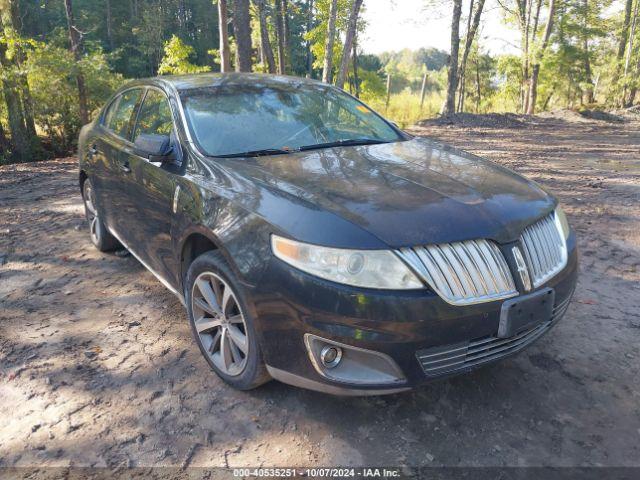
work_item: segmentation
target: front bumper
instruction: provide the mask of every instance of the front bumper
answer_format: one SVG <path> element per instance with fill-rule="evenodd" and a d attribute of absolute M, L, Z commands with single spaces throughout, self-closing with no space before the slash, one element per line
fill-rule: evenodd
<path fill-rule="evenodd" d="M 462 306 L 452 306 L 430 291 L 376 291 L 354 288 L 329 282 L 298 271 L 274 258 L 258 286 L 252 288 L 250 294 L 258 327 L 264 359 L 272 376 L 286 383 L 334 394 L 353 395 L 376 395 L 407 390 L 436 379 L 466 372 L 516 353 L 534 342 L 559 321 L 566 311 L 576 284 L 578 267 L 575 234 L 567 241 L 568 261 L 565 268 L 537 290 L 550 287 L 555 290 L 554 312 L 550 321 L 508 339 L 497 339 L 502 301 Z M 389 384 L 363 384 L 332 380 L 321 374 L 313 364 L 304 341 L 305 333 L 343 344 L 380 353 L 392 360 L 402 373 L 403 380 Z M 447 367 L 433 369 L 429 362 L 434 360 Z"/>

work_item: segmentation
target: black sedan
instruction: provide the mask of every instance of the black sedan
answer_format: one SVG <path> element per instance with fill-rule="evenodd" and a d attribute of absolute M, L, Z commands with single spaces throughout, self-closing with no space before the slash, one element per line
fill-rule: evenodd
<path fill-rule="evenodd" d="M 548 331 L 565 313 L 577 281 L 576 238 L 555 198 L 532 182 L 490 162 L 433 141 L 407 135 L 358 100 L 331 86 L 306 79 L 248 74 L 205 74 L 137 80 L 118 91 L 91 124 L 84 127 L 79 138 L 80 182 L 93 244 L 103 252 L 125 247 L 185 304 L 195 339 L 209 365 L 225 382 L 239 389 L 251 389 L 273 378 L 295 385 L 337 394 L 376 394 L 402 391 L 437 378 L 465 372 L 522 350 Z"/>

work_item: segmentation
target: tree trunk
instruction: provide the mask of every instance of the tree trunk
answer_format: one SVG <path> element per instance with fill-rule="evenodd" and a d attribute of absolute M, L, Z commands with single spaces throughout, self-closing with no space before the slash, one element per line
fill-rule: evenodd
<path fill-rule="evenodd" d="M 311 49 L 311 41 L 307 40 L 306 44 L 307 56 L 307 74 L 308 78 L 312 78 L 313 74 L 313 55 Z M 313 26 L 313 0 L 307 0 L 307 10 L 308 8 L 307 17 L 307 21 L 306 32 L 307 34 L 312 30 Z"/>
<path fill-rule="evenodd" d="M 38 147 L 39 143 L 35 128 L 34 113 L 33 103 L 28 83 L 26 71 L 24 64 L 26 57 L 25 53 L 20 42 L 18 41 L 13 44 L 13 59 L 11 63 L 16 67 L 14 73 L 15 77 L 12 81 L 16 83 L 16 90 L 14 95 L 18 95 L 22 105 L 21 109 L 28 135 L 30 136 L 34 147 Z M 18 4 L 15 0 L 0 0 L 1 30 L 4 34 L 7 40 L 17 37 L 21 35 L 20 28 L 22 21 Z"/>
<path fill-rule="evenodd" d="M 0 165 L 5 157 L 9 146 L 9 142 L 4 129 L 1 123 L 0 124 Z"/>
<path fill-rule="evenodd" d="M 353 42 L 353 52 L 352 56 L 353 60 L 353 75 L 354 87 L 355 97 L 358 98 L 360 97 L 360 90 L 358 72 L 358 66 L 357 43 L 357 34 Z"/>
<path fill-rule="evenodd" d="M 535 110 L 537 99 L 537 91 L 539 75 L 540 67 L 540 63 L 533 63 L 531 70 L 531 76 L 529 80 L 529 88 L 527 105 L 527 109 L 526 113 L 530 115 L 535 114 Z"/>
<path fill-rule="evenodd" d="M 601 74 L 599 71 L 595 78 L 593 92 L 594 100 L 594 102 L 597 97 L 598 90 Z"/>
<path fill-rule="evenodd" d="M 459 81 L 460 87 L 458 106 L 458 111 L 462 111 L 464 107 L 465 85 L 465 80 L 466 66 L 469 54 L 478 29 L 485 1 L 486 0 L 479 0 L 475 12 L 473 15 L 473 20 L 471 20 L 471 10 L 470 13 L 470 18 L 461 62 L 460 63 Z"/>
<path fill-rule="evenodd" d="M 528 14 L 530 11 L 530 2 L 533 0 L 517 0 L 518 10 L 518 20 L 520 31 L 522 54 L 521 63 L 522 77 L 522 81 L 520 89 L 520 101 L 522 112 L 526 112 L 528 95 L 527 85 L 529 80 L 529 26 L 530 18 Z"/>
<path fill-rule="evenodd" d="M 545 112 L 547 109 L 549 104 L 552 97 L 554 93 L 553 89 L 549 94 L 544 102 L 542 110 L 543 109 Z"/>
<path fill-rule="evenodd" d="M 254 0 L 258 13 L 260 29 L 261 49 L 264 57 L 263 61 L 266 65 L 269 73 L 276 73 L 275 57 L 271 46 L 267 24 L 264 0 Z"/>
<path fill-rule="evenodd" d="M 24 118 L 19 99 L 15 94 L 15 90 L 17 86 L 14 82 L 4 79 L 2 82 L 4 96 L 6 101 L 8 122 L 11 135 L 12 157 L 19 162 L 24 162 L 33 160 L 32 155 L 32 147 L 29 135 L 24 122 Z"/>
<path fill-rule="evenodd" d="M 139 22 L 137 22 L 139 11 L 138 0 L 131 0 L 131 14 L 133 22 L 133 24 L 137 24 Z"/>
<path fill-rule="evenodd" d="M 630 92 L 628 101 L 628 105 L 629 107 L 633 106 L 634 101 L 637 94 L 637 88 L 635 87 L 633 87 Z"/>
<path fill-rule="evenodd" d="M 624 77 L 625 75 L 624 87 L 622 95 L 622 107 L 630 107 L 633 103 L 636 94 L 634 90 L 632 90 L 631 95 L 627 98 L 627 89 L 628 81 L 627 76 L 629 72 L 630 65 L 632 54 L 634 47 L 634 40 L 638 17 L 638 11 L 640 4 L 640 0 L 637 0 L 633 12 L 630 29 L 624 69 Z"/>
<path fill-rule="evenodd" d="M 634 84 L 630 91 L 628 102 L 629 107 L 633 106 L 638 89 L 636 85 Z M 640 55 L 638 55 L 638 57 L 635 69 L 635 73 L 636 77 L 640 77 Z"/>
<path fill-rule="evenodd" d="M 535 45 L 535 40 L 537 37 L 539 22 L 542 4 L 542 0 L 537 0 L 536 5 L 535 12 L 533 15 L 533 25 L 531 25 L 532 20 L 531 16 L 532 14 L 531 10 L 533 5 L 533 0 L 529 0 L 527 24 L 526 28 L 527 36 L 527 56 L 526 60 L 527 66 L 527 76 L 525 76 L 525 85 L 523 85 L 523 92 L 525 96 L 523 107 L 523 113 L 529 112 L 530 106 L 532 82 L 529 73 L 533 71 L 533 66 L 530 64 L 536 62 L 530 59 L 531 47 Z M 537 95 L 537 77 L 535 87 Z"/>
<path fill-rule="evenodd" d="M 6 43 L 0 41 L 0 65 L 3 71 L 2 80 L 2 88 L 6 104 L 8 121 L 11 137 L 12 157 L 17 161 L 22 162 L 32 160 L 33 148 L 30 135 L 27 128 L 20 98 L 18 94 L 19 90 L 16 81 L 16 75 L 12 71 L 17 67 L 7 57 L 7 48 Z M 2 31 L 5 31 L 6 27 L 4 23 L 6 10 L 1 10 L 0 15 Z M 6 2 L 0 1 L 0 7 L 6 7 Z"/>
<path fill-rule="evenodd" d="M 283 11 L 282 0 L 275 0 L 275 21 L 277 41 L 278 59 L 278 73 L 282 75 L 286 73 L 285 42 L 285 30 L 282 12 Z"/>
<path fill-rule="evenodd" d="M 476 67 L 476 87 L 477 93 L 476 91 L 477 96 L 476 101 L 476 114 L 480 113 L 479 112 L 481 101 L 481 88 L 480 75 L 480 71 L 479 58 L 475 65 Z"/>
<path fill-rule="evenodd" d="M 633 3 L 633 0 L 626 0 L 625 7 L 625 14 L 622 29 L 619 40 L 617 57 L 620 62 L 624 57 L 627 42 L 628 38 L 628 33 L 631 19 L 631 15 Z"/>
<path fill-rule="evenodd" d="M 283 21 L 283 27 L 284 41 L 283 39 L 285 54 L 284 52 L 285 70 L 290 66 L 290 54 L 291 50 L 290 39 L 290 30 L 288 10 L 288 0 L 281 0 L 281 13 Z"/>
<path fill-rule="evenodd" d="M 451 34 L 451 52 L 448 69 L 447 92 L 446 100 L 443 111 L 443 115 L 450 115 L 455 113 L 455 96 L 457 88 L 458 76 L 459 33 L 459 27 L 462 4 L 462 0 L 454 0 Z"/>
<path fill-rule="evenodd" d="M 25 122 L 28 134 L 30 135 L 34 143 L 34 147 L 39 147 L 39 140 L 36 133 L 35 124 L 33 103 L 26 73 L 22 69 L 22 58 L 23 53 L 21 52 L 18 56 L 20 59 L 18 65 L 21 71 L 17 78 L 18 86 L 22 100 Z"/>
<path fill-rule="evenodd" d="M 325 46 L 325 54 L 322 78 L 322 81 L 326 83 L 331 83 L 332 78 L 333 60 L 333 50 L 335 38 L 335 27 L 337 12 L 337 0 L 331 0 Z"/>
<path fill-rule="evenodd" d="M 634 46 L 634 42 L 635 32 L 637 24 L 638 14 L 638 9 L 640 5 L 640 1 L 636 1 L 631 22 L 628 43 L 628 47 L 626 50 L 626 54 L 624 71 L 625 77 L 628 73 L 630 64 Z"/>
<path fill-rule="evenodd" d="M 589 46 L 589 37 L 587 32 L 588 24 L 588 0 L 583 0 L 584 15 L 583 22 L 583 60 L 585 76 L 585 82 L 587 85 L 583 95 L 583 103 L 590 104 L 594 103 L 594 92 L 592 75 Z"/>
<path fill-rule="evenodd" d="M 72 4 L 72 0 L 64 0 L 71 50 L 74 56 L 76 63 L 77 72 L 76 77 L 76 81 L 78 90 L 79 108 L 80 118 L 82 125 L 88 124 L 89 120 L 87 101 L 87 96 L 84 78 L 78 63 L 81 59 L 82 51 L 82 40 L 79 32 L 75 25 Z"/>
<path fill-rule="evenodd" d="M 49 4 L 49 0 L 43 0 L 40 5 L 40 7 L 38 10 L 38 25 L 39 27 L 37 31 L 38 35 L 43 36 L 47 34 L 51 29 L 51 25 L 49 13 L 50 11 Z"/>
<path fill-rule="evenodd" d="M 459 112 L 464 108 L 465 86 L 465 72 L 461 62 L 460 62 L 458 74 L 458 99 L 457 104 L 456 111 Z M 475 0 L 470 0 L 469 5 L 469 12 L 467 20 L 467 24 L 466 35 L 468 35 L 471 29 L 472 20 L 474 8 Z M 465 52 L 466 50 L 466 41 L 465 43 Z"/>
<path fill-rule="evenodd" d="M 114 47 L 113 37 L 112 20 L 112 9 L 111 0 L 106 0 L 106 26 L 107 40 L 109 47 L 110 51 L 113 51 Z"/>
<path fill-rule="evenodd" d="M 228 13 L 227 0 L 218 0 L 219 33 L 219 41 L 220 63 L 221 72 L 227 72 L 231 71 L 231 57 L 228 32 Z"/>
<path fill-rule="evenodd" d="M 534 60 L 529 86 L 529 90 L 527 114 L 531 115 L 535 114 L 535 110 L 537 98 L 537 90 L 540 67 L 540 63 L 544 55 L 546 49 L 548 45 L 550 36 L 552 31 L 555 13 L 556 0 L 550 0 L 548 17 L 543 38 L 543 41 L 538 54 Z"/>
<path fill-rule="evenodd" d="M 354 0 L 352 6 L 349 18 L 341 62 L 335 84 L 339 88 L 343 88 L 344 82 L 348 72 L 350 57 L 353 47 L 353 40 L 354 40 L 357 28 L 357 23 L 359 12 L 363 2 L 363 0 Z"/>
<path fill-rule="evenodd" d="M 234 6 L 233 25 L 237 48 L 237 62 L 236 69 L 240 72 L 251 72 L 252 68 L 252 49 L 250 21 L 249 4 L 249 0 L 234 0 Z"/>
<path fill-rule="evenodd" d="M 516 13 L 520 30 L 521 56 L 521 70 L 520 103 L 522 112 L 525 113 L 529 110 L 530 88 L 531 60 L 530 56 L 531 46 L 537 36 L 539 17 L 542 5 L 542 0 L 516 0 Z M 512 12 L 508 8 L 507 12 Z"/>

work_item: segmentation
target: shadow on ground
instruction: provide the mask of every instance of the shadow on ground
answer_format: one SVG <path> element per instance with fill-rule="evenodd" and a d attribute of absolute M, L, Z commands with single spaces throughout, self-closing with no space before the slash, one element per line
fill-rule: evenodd
<path fill-rule="evenodd" d="M 640 349 L 640 287 L 640 178 L 632 166 L 640 163 L 640 141 L 636 123 L 605 127 L 594 123 L 542 120 L 537 124 L 515 130 L 427 126 L 414 131 L 481 154 L 531 177 L 560 197 L 579 236 L 582 269 L 577 293 L 565 319 L 538 343 L 514 358 L 464 376 L 433 383 L 414 392 L 377 398 L 341 398 L 297 389 L 274 382 L 250 393 L 233 392 L 210 372 L 192 340 L 182 307 L 134 258 L 101 254 L 91 247 L 85 230 L 73 159 L 0 168 L 0 419 L 0 466 L 170 466 L 351 465 L 629 465 L 638 465 L 640 456 Z"/>

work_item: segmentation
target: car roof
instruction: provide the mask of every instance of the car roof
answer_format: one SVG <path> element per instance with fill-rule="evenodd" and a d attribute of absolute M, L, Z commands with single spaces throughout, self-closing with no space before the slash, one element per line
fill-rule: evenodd
<path fill-rule="evenodd" d="M 315 80 L 299 77 L 258 73 L 242 73 L 235 72 L 231 73 L 205 73 L 185 75 L 174 75 L 160 76 L 137 80 L 127 86 L 163 84 L 174 88 L 179 91 L 225 85 L 250 85 L 259 82 L 264 85 L 273 87 L 284 86 L 290 86 L 303 84 L 316 85 L 327 85 Z"/>

